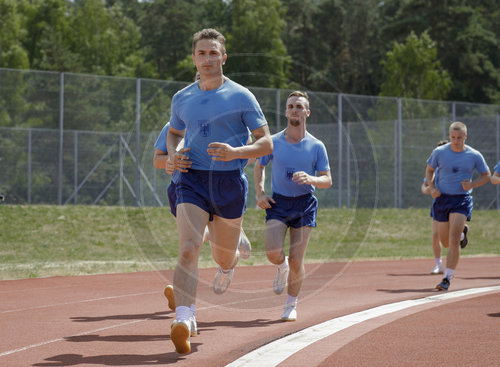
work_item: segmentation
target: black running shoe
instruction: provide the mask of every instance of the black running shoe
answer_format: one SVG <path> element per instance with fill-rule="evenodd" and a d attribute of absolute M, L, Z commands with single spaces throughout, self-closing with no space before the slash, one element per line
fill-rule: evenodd
<path fill-rule="evenodd" d="M 460 246 L 462 249 L 466 247 L 468 243 L 467 235 L 469 227 L 466 223 L 464 226 L 463 232 L 464 236 L 463 240 L 460 241 Z"/>
<path fill-rule="evenodd" d="M 443 278 L 441 282 L 436 287 L 437 290 L 448 290 L 450 283 L 450 282 L 448 278 Z"/>

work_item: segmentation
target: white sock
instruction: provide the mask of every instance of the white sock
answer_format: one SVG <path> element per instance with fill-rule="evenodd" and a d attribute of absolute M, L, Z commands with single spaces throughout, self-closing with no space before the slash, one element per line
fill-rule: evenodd
<path fill-rule="evenodd" d="M 185 306 L 177 306 L 175 310 L 176 314 L 176 319 L 180 321 L 181 320 L 189 320 L 192 314 L 192 310 L 189 307 Z"/>
<path fill-rule="evenodd" d="M 208 226 L 205 226 L 203 237 L 202 241 L 204 242 L 202 243 L 208 242 L 206 241 L 210 240 L 210 235 L 209 231 Z"/>
<path fill-rule="evenodd" d="M 448 279 L 449 281 L 452 277 L 454 272 L 454 269 L 446 268 L 445 271 L 444 277 Z"/>
<path fill-rule="evenodd" d="M 435 261 L 436 265 L 441 266 L 442 266 L 442 260 L 439 256 L 439 258 L 435 258 Z"/>
<path fill-rule="evenodd" d="M 288 268 L 288 256 L 285 256 L 285 258 L 284 262 L 279 265 L 278 266 L 280 270 L 284 270 L 284 269 Z"/>
<path fill-rule="evenodd" d="M 464 232 L 462 232 L 460 237 L 460 241 L 462 241 L 465 237 Z"/>
<path fill-rule="evenodd" d="M 287 305 L 292 304 L 297 304 L 298 297 L 293 297 L 289 295 L 287 295 L 287 299 L 286 303 Z"/>
<path fill-rule="evenodd" d="M 196 308 L 195 304 L 191 304 L 190 309 L 192 313 L 193 316 L 196 317 Z"/>

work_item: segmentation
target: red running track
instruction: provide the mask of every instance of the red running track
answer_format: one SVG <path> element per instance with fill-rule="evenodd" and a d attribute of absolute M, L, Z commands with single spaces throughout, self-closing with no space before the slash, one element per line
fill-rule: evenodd
<path fill-rule="evenodd" d="M 172 282 L 172 271 L 0 281 L 0 366 L 169 366 L 224 366 L 252 351 L 273 341 L 322 322 L 379 306 L 407 300 L 417 300 L 438 294 L 434 289 L 441 276 L 427 275 L 433 260 L 426 260 L 364 261 L 307 265 L 307 275 L 299 300 L 298 321 L 284 323 L 279 320 L 286 295 L 277 296 L 271 291 L 275 268 L 270 266 L 237 267 L 231 288 L 223 295 L 215 295 L 210 288 L 216 269 L 201 269 L 198 290 L 197 315 L 199 335 L 191 339 L 192 353 L 178 356 L 169 338 L 170 324 L 174 315 L 169 309 L 163 295 L 164 286 Z M 278 365 L 287 366 L 500 366 L 500 289 L 451 299 L 421 304 L 356 324 L 303 348 Z M 460 290 L 500 285 L 500 257 L 462 258 L 448 293 Z"/>

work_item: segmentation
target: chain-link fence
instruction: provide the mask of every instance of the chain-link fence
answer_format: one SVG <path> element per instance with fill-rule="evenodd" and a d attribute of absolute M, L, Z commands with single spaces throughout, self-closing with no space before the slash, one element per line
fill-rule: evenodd
<path fill-rule="evenodd" d="M 7 203 L 54 204 L 136 205 L 155 206 L 167 205 L 166 190 L 170 178 L 163 172 L 155 170 L 152 163 L 155 141 L 162 127 L 169 120 L 171 96 L 187 84 L 181 82 L 16 70 L 0 69 L 0 193 Z M 308 122 L 308 131 L 323 141 L 328 151 L 334 184 L 329 190 L 316 190 L 321 207 L 401 207 L 429 207 L 431 199 L 420 193 L 427 158 L 440 139 L 447 138 L 449 123 L 458 119 L 468 125 L 468 144 L 482 152 L 491 169 L 500 159 L 500 105 L 491 105 L 351 95 L 309 91 L 312 112 Z M 249 88 L 259 101 L 273 133 L 287 126 L 284 114 L 286 98 L 290 91 L 264 88 Z M 474 191 L 475 208 L 500 208 L 500 188 L 488 184 Z M 252 167 L 247 167 L 249 186 L 248 206 L 255 206 Z"/>

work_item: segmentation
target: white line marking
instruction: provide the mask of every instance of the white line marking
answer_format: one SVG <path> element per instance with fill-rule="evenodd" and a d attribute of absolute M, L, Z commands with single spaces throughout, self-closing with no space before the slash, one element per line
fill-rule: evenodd
<path fill-rule="evenodd" d="M 101 328 L 83 332 L 69 336 L 66 336 L 29 345 L 0 353 L 0 357 L 20 352 L 50 344 L 59 342 L 71 337 L 80 336 L 120 327 L 151 320 L 151 318 L 146 318 L 144 319 L 136 320 Z M 97 301 L 133 296 L 138 296 L 148 294 L 154 294 L 159 292 L 150 292 L 131 294 L 116 296 L 93 299 L 50 305 L 15 310 L 5 311 L 0 313 L 6 313 L 10 312 L 30 310 L 34 309 L 65 305 Z M 237 301 L 225 303 L 225 304 L 202 307 L 197 309 L 200 310 L 215 308 L 223 306 L 223 307 L 248 302 L 248 299 L 243 301 Z M 270 297 L 264 297 L 261 299 L 266 299 Z M 252 298 L 252 302 L 256 300 Z"/>
<path fill-rule="evenodd" d="M 357 324 L 377 317 L 406 309 L 412 307 L 428 303 L 456 298 L 493 291 L 500 291 L 500 286 L 492 286 L 490 287 L 476 288 L 444 293 L 414 300 L 407 300 L 380 306 L 348 315 L 336 318 L 310 327 L 293 334 L 274 341 L 255 350 L 243 356 L 229 364 L 225 367 L 267 367 L 276 366 L 297 352 L 313 343 L 347 328 Z"/>
<path fill-rule="evenodd" d="M 61 341 L 62 341 L 69 337 L 60 337 L 62 338 L 58 338 L 26 346 L 12 350 L 0 353 L 0 357 L 34 348 Z M 145 320 L 137 320 L 131 321 L 117 325 L 110 326 L 92 330 L 84 332 L 74 335 L 70 336 L 70 337 L 86 335 L 110 329 L 117 327 L 125 326 L 140 322 L 150 320 L 149 318 Z"/>
<path fill-rule="evenodd" d="M 0 311 L 0 314 L 4 314 L 8 313 L 19 312 L 30 311 L 38 309 L 54 307 L 65 306 L 67 305 L 83 303 L 99 301 L 129 297 L 157 294 L 157 291 L 146 292 L 130 294 L 121 295 L 105 297 L 68 302 L 62 303 L 44 305 L 36 306 L 25 308 Z"/>

